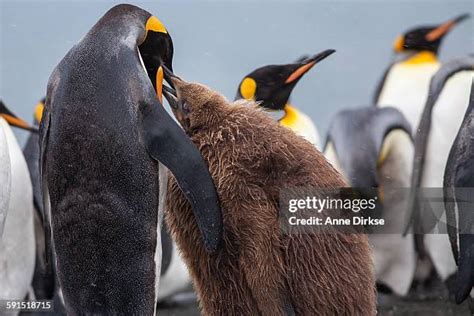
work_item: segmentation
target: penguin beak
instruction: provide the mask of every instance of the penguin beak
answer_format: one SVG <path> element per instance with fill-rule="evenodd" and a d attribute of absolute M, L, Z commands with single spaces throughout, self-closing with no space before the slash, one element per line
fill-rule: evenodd
<path fill-rule="evenodd" d="M 440 39 L 446 35 L 449 31 L 461 22 L 469 18 L 470 14 L 466 13 L 457 17 L 442 24 L 430 32 L 425 37 L 427 41 L 433 42 Z"/>
<path fill-rule="evenodd" d="M 304 59 L 302 63 L 297 64 L 297 68 L 289 75 L 284 84 L 288 84 L 296 82 L 298 80 L 316 64 L 327 57 L 334 53 L 336 51 L 333 49 L 329 49 L 315 55 L 312 57 Z"/>
<path fill-rule="evenodd" d="M 168 102 L 170 106 L 173 110 L 177 110 L 179 108 L 179 104 L 176 92 L 176 90 L 167 86 L 163 86 L 163 94 Z"/>
<path fill-rule="evenodd" d="M 26 122 L 23 120 L 19 118 L 10 111 L 8 109 L 2 101 L 0 101 L 0 116 L 4 118 L 11 126 L 17 127 L 21 129 L 28 130 L 28 131 L 38 133 L 38 129 L 31 126 Z"/>

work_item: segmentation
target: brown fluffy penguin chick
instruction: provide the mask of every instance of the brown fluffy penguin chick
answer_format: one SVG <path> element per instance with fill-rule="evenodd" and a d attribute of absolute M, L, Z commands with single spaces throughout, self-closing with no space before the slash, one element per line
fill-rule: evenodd
<path fill-rule="evenodd" d="M 231 104 L 221 95 L 200 84 L 188 83 L 174 79 L 179 101 L 175 114 L 189 136 L 199 149 L 207 163 L 220 199 L 224 227 L 223 238 L 219 251 L 213 255 L 206 252 L 191 208 L 174 179 L 170 179 L 167 198 L 166 219 L 190 271 L 199 298 L 201 309 L 205 315 L 285 315 L 289 314 L 304 315 L 374 315 L 376 311 L 373 266 L 367 236 L 360 234 L 333 233 L 329 234 L 283 234 L 279 224 L 278 206 L 280 190 L 286 187 L 301 187 L 338 188 L 346 186 L 340 176 L 313 145 L 277 123 L 247 103 Z"/>

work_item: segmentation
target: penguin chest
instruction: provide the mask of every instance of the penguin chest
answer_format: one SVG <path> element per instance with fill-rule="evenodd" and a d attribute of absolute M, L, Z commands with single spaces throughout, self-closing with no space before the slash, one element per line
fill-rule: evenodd
<path fill-rule="evenodd" d="M 0 241 L 0 299 L 23 299 L 27 293 L 33 275 L 35 259 L 35 248 L 33 218 L 33 205 L 32 188 L 27 166 L 19 145 L 10 127 L 5 120 L 0 118 L 0 173 L 2 189 L 2 194 L 8 194 L 5 200 L 9 204 L 2 202 L 0 207 L 4 207 L 4 217 L 3 235 Z M 3 182 L 3 180 L 9 176 L 9 182 Z"/>
<path fill-rule="evenodd" d="M 452 76 L 446 83 L 433 108 L 431 129 L 428 140 L 422 183 L 422 187 L 443 187 L 443 181 L 444 173 L 450 150 L 464 117 L 469 101 L 470 91 L 474 73 L 473 71 L 465 71 Z"/>
<path fill-rule="evenodd" d="M 429 63 L 421 65 L 405 65 L 402 63 L 392 67 L 386 79 L 378 101 L 378 105 L 383 106 L 392 106 L 400 110 L 409 122 L 415 129 L 418 125 L 428 94 L 430 81 L 435 72 L 439 69 L 439 63 Z"/>

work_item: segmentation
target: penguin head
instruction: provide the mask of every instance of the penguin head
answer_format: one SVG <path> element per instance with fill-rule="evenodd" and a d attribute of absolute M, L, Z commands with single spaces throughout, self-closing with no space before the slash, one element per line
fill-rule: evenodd
<path fill-rule="evenodd" d="M 161 21 L 156 16 L 150 16 L 147 20 L 145 26 L 145 36 L 142 43 L 139 46 L 139 51 L 143 61 L 145 68 L 160 101 L 162 103 L 163 70 L 160 66 L 164 66 L 172 71 L 173 47 L 173 43 L 171 37 Z"/>
<path fill-rule="evenodd" d="M 457 17 L 439 25 L 431 26 L 424 26 L 411 29 L 406 32 L 402 35 L 398 36 L 394 43 L 394 51 L 397 53 L 401 53 L 409 51 L 429 51 L 437 54 L 441 43 L 445 35 L 458 24 L 471 16 L 468 14 L 463 14 Z"/>
<path fill-rule="evenodd" d="M 332 48 L 310 57 L 300 59 L 295 63 L 283 65 L 270 65 L 259 68 L 250 73 L 240 82 L 235 99 L 247 99 L 257 101 L 263 107 L 274 110 L 282 110 L 287 103 L 293 89 L 301 78 L 306 73 L 317 63 L 335 52 Z"/>
<path fill-rule="evenodd" d="M 33 132 L 37 132 L 39 131 L 35 128 L 31 126 L 26 122 L 20 118 L 19 118 L 8 109 L 4 103 L 0 99 L 0 117 L 4 118 L 9 125 Z"/>
<path fill-rule="evenodd" d="M 206 124 L 205 120 L 210 120 L 208 115 L 206 114 L 209 109 L 214 110 L 223 104 L 228 104 L 229 102 L 225 97 L 217 92 L 212 90 L 204 85 L 197 83 L 189 83 L 178 77 L 171 72 L 166 68 L 164 68 L 167 81 L 172 83 L 175 89 L 164 86 L 164 95 L 168 101 L 175 117 L 189 136 L 200 126 Z"/>

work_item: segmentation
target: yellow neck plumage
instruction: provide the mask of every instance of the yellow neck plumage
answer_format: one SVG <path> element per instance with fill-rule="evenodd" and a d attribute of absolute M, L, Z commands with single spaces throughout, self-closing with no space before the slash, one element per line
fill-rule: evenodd
<path fill-rule="evenodd" d="M 298 111 L 294 107 L 287 103 L 284 108 L 285 114 L 283 118 L 279 120 L 280 125 L 284 126 L 288 128 L 292 128 L 296 123 L 298 120 L 299 115 Z"/>
<path fill-rule="evenodd" d="M 417 65 L 429 63 L 431 64 L 436 63 L 438 63 L 438 60 L 436 54 L 432 52 L 428 51 L 422 51 L 402 62 L 402 64 L 407 65 Z"/>

